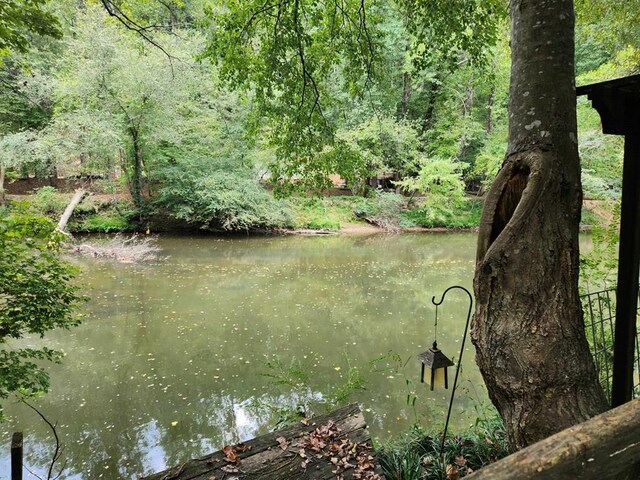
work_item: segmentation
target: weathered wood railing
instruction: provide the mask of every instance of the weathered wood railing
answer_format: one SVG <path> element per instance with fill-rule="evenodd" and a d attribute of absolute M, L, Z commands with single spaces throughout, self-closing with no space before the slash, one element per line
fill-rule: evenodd
<path fill-rule="evenodd" d="M 544 480 L 573 479 L 588 480 L 619 479 L 639 480 L 640 476 L 637 466 L 640 461 L 640 399 L 636 399 L 617 408 L 606 412 L 587 421 L 558 433 L 513 454 L 466 477 L 470 480 L 530 480 Z"/>
<path fill-rule="evenodd" d="M 140 480 L 201 480 L 218 479 L 237 480 L 241 479 L 266 480 L 312 479 L 317 480 L 339 478 L 369 480 L 384 480 L 380 467 L 376 462 L 368 429 L 358 405 L 354 404 L 289 428 L 258 437 L 243 444 L 230 446 L 201 458 L 187 461 L 183 464 L 146 477 Z"/>

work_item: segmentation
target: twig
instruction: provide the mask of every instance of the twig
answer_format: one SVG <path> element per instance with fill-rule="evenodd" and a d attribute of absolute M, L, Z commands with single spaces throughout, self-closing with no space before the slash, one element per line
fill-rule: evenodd
<path fill-rule="evenodd" d="M 23 397 L 20 401 L 30 408 L 39 415 L 42 420 L 49 426 L 54 436 L 55 440 L 55 447 L 53 456 L 48 469 L 47 480 L 53 480 L 52 477 L 53 470 L 55 463 L 59 460 L 61 453 L 61 449 L 60 440 L 56 429 L 57 423 L 53 424 L 35 407 L 28 402 Z M 56 480 L 62 472 L 62 469 L 55 478 Z"/>

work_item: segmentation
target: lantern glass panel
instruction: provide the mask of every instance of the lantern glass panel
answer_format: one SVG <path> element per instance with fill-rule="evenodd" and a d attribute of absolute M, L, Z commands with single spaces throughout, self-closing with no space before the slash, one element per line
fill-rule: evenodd
<path fill-rule="evenodd" d="M 442 368 L 439 368 L 435 369 L 433 386 L 436 387 L 445 387 L 445 379 L 446 367 Z"/>

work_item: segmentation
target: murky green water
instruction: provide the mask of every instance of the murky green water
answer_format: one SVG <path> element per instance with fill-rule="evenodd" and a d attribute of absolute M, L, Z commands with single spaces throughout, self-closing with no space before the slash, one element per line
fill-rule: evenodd
<path fill-rule="evenodd" d="M 250 238 L 161 238 L 162 258 L 154 265 L 129 265 L 82 259 L 82 283 L 93 300 L 85 307 L 90 314 L 82 326 L 69 332 L 55 332 L 47 337 L 48 344 L 67 353 L 63 365 L 51 367 L 51 392 L 36 403 L 49 419 L 59 422 L 58 430 L 65 447 L 66 470 L 62 478 L 136 478 L 268 431 L 278 421 L 270 406 L 280 408 L 325 399 L 347 380 L 349 365 L 359 370 L 367 388 L 351 397 L 362 404 L 374 437 L 385 438 L 404 429 L 418 418 L 423 425 L 441 425 L 451 390 L 430 392 L 418 382 L 419 365 L 414 355 L 426 349 L 432 340 L 435 309 L 429 300 L 455 283 L 471 288 L 475 245 L 474 234 L 420 234 L 395 236 L 286 237 Z M 1 426 L 2 444 L 0 455 L 0 479 L 9 479 L 9 440 L 11 431 L 24 430 L 26 459 L 30 468 L 40 471 L 47 461 L 51 439 L 41 421 L 25 406 L 6 404 L 10 422 Z M 468 341 L 453 422 L 459 427 L 472 422 L 487 397 L 478 372 L 473 363 L 474 349 Z M 458 353 L 468 304 L 464 293 L 451 292 L 440 309 L 439 344 L 450 357 Z M 295 358 L 309 377 L 307 386 L 276 385 L 265 373 L 274 373 L 267 363 L 289 365 Z M 392 353 L 408 364 L 401 371 L 374 369 L 369 361 Z M 407 405 L 407 394 L 419 396 L 414 409 Z M 392 367 L 395 363 L 390 356 L 375 366 Z"/>

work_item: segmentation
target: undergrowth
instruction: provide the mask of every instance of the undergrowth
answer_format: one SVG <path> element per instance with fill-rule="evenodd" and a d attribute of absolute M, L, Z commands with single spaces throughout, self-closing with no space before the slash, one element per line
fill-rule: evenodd
<path fill-rule="evenodd" d="M 463 433 L 448 436 L 441 453 L 441 436 L 425 430 L 417 426 L 411 427 L 408 432 L 384 444 L 378 449 L 377 457 L 387 480 L 440 480 L 464 477 L 483 467 L 508 455 L 505 430 L 502 422 L 497 414 L 486 419 L 478 419 L 473 427 Z"/>

